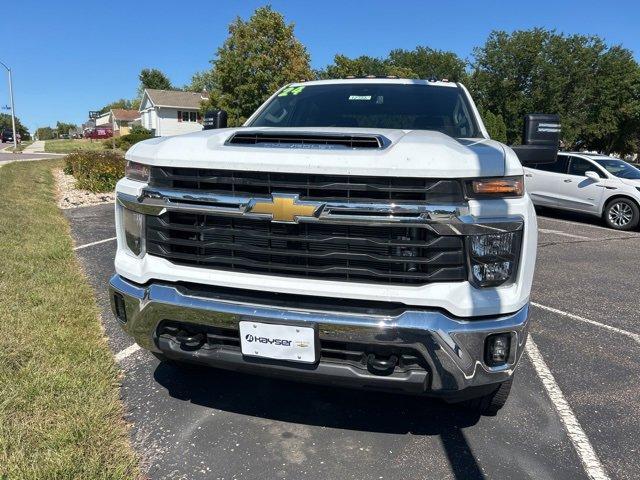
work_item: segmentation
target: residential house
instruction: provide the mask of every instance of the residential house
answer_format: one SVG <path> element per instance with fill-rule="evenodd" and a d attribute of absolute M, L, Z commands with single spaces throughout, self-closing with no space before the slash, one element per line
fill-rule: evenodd
<path fill-rule="evenodd" d="M 112 128 L 114 136 L 125 135 L 129 133 L 131 125 L 140 117 L 140 113 L 136 110 L 118 109 L 111 109 L 97 117 L 95 121 L 95 126 L 98 127 Z"/>
<path fill-rule="evenodd" d="M 111 109 L 111 122 L 114 128 L 114 136 L 130 134 L 130 129 L 134 122 L 140 118 L 140 114 L 137 110 L 117 109 Z"/>
<path fill-rule="evenodd" d="M 142 126 L 152 131 L 155 136 L 168 136 L 182 134 L 202 130 L 202 119 L 200 113 L 201 103 L 208 99 L 205 93 L 151 89 L 145 89 L 142 98 L 140 108 L 141 122 Z"/>
<path fill-rule="evenodd" d="M 95 118 L 95 126 L 103 126 L 103 127 L 107 126 L 111 127 L 111 111 L 108 111 L 101 114 Z"/>

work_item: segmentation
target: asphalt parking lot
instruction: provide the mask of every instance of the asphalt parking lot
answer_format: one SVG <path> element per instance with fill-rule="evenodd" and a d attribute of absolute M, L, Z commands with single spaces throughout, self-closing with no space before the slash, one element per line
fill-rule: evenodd
<path fill-rule="evenodd" d="M 529 343 L 506 407 L 495 417 L 480 417 L 435 401 L 418 398 L 305 385 L 197 367 L 182 369 L 159 363 L 150 353 L 132 347 L 132 341 L 121 331 L 110 311 L 106 285 L 112 273 L 115 250 L 112 204 L 64 211 L 71 225 L 78 256 L 96 292 L 109 342 L 124 372 L 122 394 L 135 447 L 142 456 L 144 470 L 151 479 L 230 479 L 234 478 L 315 479 L 504 479 L 638 478 L 640 467 L 640 329 L 638 325 L 640 244 L 640 232 L 622 233 L 607 229 L 592 218 L 542 211 L 539 218 L 540 235 L 536 277 L 532 296 L 534 320 Z"/>

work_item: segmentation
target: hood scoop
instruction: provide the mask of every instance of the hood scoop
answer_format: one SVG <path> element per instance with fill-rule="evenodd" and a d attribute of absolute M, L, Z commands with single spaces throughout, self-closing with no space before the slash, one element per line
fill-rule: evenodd
<path fill-rule="evenodd" d="M 342 134 L 315 132 L 288 132 L 266 131 L 242 131 L 235 133 L 226 140 L 225 145 L 234 146 L 254 146 L 266 148 L 318 149 L 382 149 L 387 147 L 391 142 L 382 135 Z"/>

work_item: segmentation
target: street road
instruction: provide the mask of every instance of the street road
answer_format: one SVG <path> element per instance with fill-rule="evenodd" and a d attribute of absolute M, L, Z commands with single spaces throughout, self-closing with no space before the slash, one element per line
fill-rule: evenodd
<path fill-rule="evenodd" d="M 0 151 L 0 166 L 13 161 L 30 160 L 37 160 L 42 159 L 51 158 L 55 155 L 45 153 L 39 154 L 33 153 L 35 154 L 13 153 L 7 153 Z M 0 143 L 0 149 L 2 149 L 8 145 Z"/>

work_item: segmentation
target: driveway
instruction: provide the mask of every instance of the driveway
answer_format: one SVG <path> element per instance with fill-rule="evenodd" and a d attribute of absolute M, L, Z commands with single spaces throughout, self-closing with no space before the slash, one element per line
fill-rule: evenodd
<path fill-rule="evenodd" d="M 112 204 L 66 211 L 78 249 L 77 253 L 96 292 L 109 342 L 124 372 L 122 394 L 135 448 L 141 453 L 148 476 L 153 479 L 302 479 L 483 479 L 522 479 L 637 478 L 640 467 L 637 434 L 640 429 L 640 333 L 637 310 L 640 287 L 637 281 L 637 266 L 640 262 L 640 232 L 621 233 L 603 228 L 589 219 L 546 212 L 539 217 L 540 245 L 533 296 L 533 322 L 530 341 L 506 407 L 495 417 L 480 417 L 435 401 L 411 397 L 306 385 L 199 367 L 180 368 L 159 362 L 148 352 L 138 349 L 120 329 L 110 311 L 105 283 L 112 273 L 115 248 Z"/>

